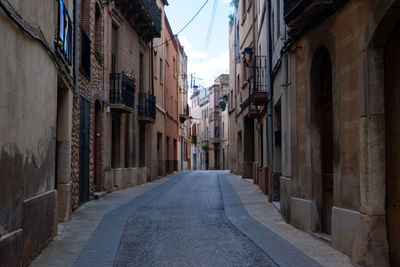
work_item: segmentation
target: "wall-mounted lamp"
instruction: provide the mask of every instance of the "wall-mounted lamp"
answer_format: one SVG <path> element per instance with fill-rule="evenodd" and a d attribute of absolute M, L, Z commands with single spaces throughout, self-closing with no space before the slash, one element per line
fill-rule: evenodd
<path fill-rule="evenodd" d="M 244 48 L 244 49 L 242 53 L 244 61 L 247 67 L 252 67 L 250 66 L 249 65 L 250 61 L 252 60 L 253 52 L 252 48 L 248 47 Z"/>

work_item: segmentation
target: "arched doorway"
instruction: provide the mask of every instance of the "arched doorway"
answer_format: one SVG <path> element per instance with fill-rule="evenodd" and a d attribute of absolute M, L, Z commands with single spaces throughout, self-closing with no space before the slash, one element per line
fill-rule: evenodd
<path fill-rule="evenodd" d="M 313 151 L 315 155 L 313 165 L 313 171 L 317 180 L 313 182 L 315 189 L 314 197 L 317 204 L 321 231 L 331 235 L 331 224 L 333 201 L 333 117 L 332 94 L 332 66 L 329 52 L 326 47 L 320 46 L 316 51 L 313 58 L 311 70 L 311 122 L 315 133 L 312 141 Z"/>
<path fill-rule="evenodd" d="M 400 20 L 390 35 L 387 41 L 384 52 L 385 84 L 385 113 L 386 135 L 386 198 L 387 220 L 390 261 L 392 266 L 400 266 L 400 55 L 399 51 L 400 45 Z"/>
<path fill-rule="evenodd" d="M 101 145 L 102 145 L 101 138 L 102 138 L 101 133 L 101 105 L 99 101 L 96 101 L 95 105 L 94 130 L 94 137 L 93 135 L 94 141 L 94 176 L 95 190 L 98 192 L 102 191 L 101 171 L 102 157 L 101 150 L 102 152 Z"/>

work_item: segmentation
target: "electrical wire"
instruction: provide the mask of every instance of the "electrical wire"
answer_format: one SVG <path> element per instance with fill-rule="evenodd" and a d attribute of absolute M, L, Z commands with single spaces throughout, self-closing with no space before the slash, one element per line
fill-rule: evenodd
<path fill-rule="evenodd" d="M 214 0 L 213 10 L 212 13 L 208 30 L 205 41 L 204 47 L 204 51 L 207 51 L 208 49 L 211 34 L 215 19 L 217 9 L 218 5 L 218 0 Z"/>
<path fill-rule="evenodd" d="M 187 28 L 190 24 L 197 16 L 199 14 L 209 1 L 210 0 L 206 0 L 204 4 L 201 7 L 196 13 L 183 28 L 180 28 L 182 29 L 178 31 L 178 33 L 173 36 L 173 37 L 166 41 L 160 44 L 161 45 L 154 46 L 154 48 L 157 48 L 163 45 L 164 45 L 170 41 L 178 36 L 181 32 Z"/>
<path fill-rule="evenodd" d="M 64 75 L 68 76 L 59 63 L 57 57 L 46 40 L 44 35 L 40 27 L 40 26 L 32 24 L 26 21 L 17 11 L 10 3 L 8 0 L 6 0 L 7 4 L 10 8 L 7 8 L 2 0 L 0 0 L 0 7 L 6 14 L 14 24 L 24 31 L 28 36 L 41 43 L 53 60 L 54 63 L 59 70 L 63 72 Z M 31 31 L 35 30 L 36 32 Z"/>

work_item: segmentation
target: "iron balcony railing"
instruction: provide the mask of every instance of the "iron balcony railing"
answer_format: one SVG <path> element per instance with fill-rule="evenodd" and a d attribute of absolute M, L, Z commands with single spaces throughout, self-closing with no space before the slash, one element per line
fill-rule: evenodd
<path fill-rule="evenodd" d="M 157 5 L 156 0 L 114 0 L 116 5 L 125 13 L 127 18 L 130 22 L 138 31 L 139 34 L 146 39 L 150 40 L 155 37 L 160 37 L 161 31 L 161 11 Z"/>
<path fill-rule="evenodd" d="M 324 20 L 333 14 L 345 4 L 349 0 L 284 0 L 284 17 L 285 21 L 289 28 L 288 33 L 289 36 L 294 39 L 298 39 L 299 38 L 308 31 L 316 27 L 321 24 Z"/>
<path fill-rule="evenodd" d="M 255 91 L 267 91 L 267 57 L 265 56 L 256 56 L 255 59 L 255 64 L 256 80 L 255 87 L 252 89 Z"/>
<path fill-rule="evenodd" d="M 140 92 L 139 95 L 139 102 L 138 113 L 139 117 L 143 117 L 148 118 L 155 120 L 156 116 L 156 100 L 155 96 L 151 95 L 150 92 Z"/>
<path fill-rule="evenodd" d="M 110 76 L 110 103 L 117 104 L 122 104 L 127 106 L 133 109 L 134 107 L 135 80 L 128 77 L 124 74 L 122 73 L 111 73 Z"/>
<path fill-rule="evenodd" d="M 187 105 L 183 106 L 181 112 L 179 113 L 183 116 L 189 116 L 189 107 L 190 106 Z"/>
<path fill-rule="evenodd" d="M 139 0 L 143 5 L 154 23 L 157 29 L 157 31 L 161 31 L 161 10 L 159 9 L 155 0 Z"/>

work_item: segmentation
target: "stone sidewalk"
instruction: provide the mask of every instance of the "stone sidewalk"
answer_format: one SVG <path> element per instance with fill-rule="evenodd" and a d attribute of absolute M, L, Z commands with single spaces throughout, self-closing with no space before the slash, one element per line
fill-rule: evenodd
<path fill-rule="evenodd" d="M 169 181 L 173 176 L 173 174 L 162 179 L 149 183 L 114 192 L 101 199 L 88 202 L 80 207 L 73 213 L 71 221 L 59 223 L 58 235 L 54 239 L 30 265 L 39 267 L 48 266 L 72 266 L 76 260 L 101 221 L 103 220 L 104 216 L 108 214 L 127 203 L 149 191 Z"/>
<path fill-rule="evenodd" d="M 239 176 L 228 173 L 227 178 L 232 185 L 249 215 L 288 242 L 315 261 L 324 266 L 352 266 L 350 259 L 347 256 L 331 247 L 327 242 L 318 239 L 304 232 L 285 222 L 275 207 L 269 202 L 267 198 L 255 184 L 250 183 Z"/>

